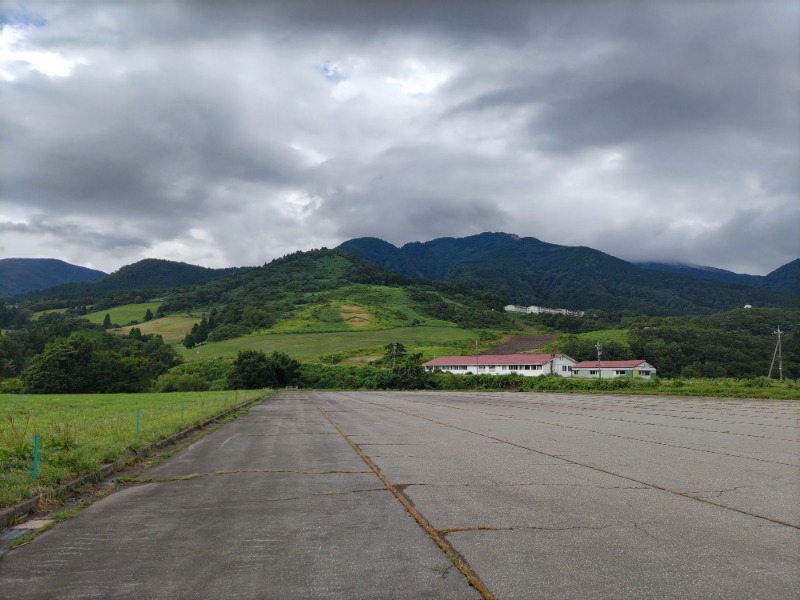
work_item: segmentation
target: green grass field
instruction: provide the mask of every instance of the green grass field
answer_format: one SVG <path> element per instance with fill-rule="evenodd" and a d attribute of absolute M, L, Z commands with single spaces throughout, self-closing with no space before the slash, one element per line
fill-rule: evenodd
<path fill-rule="evenodd" d="M 96 470 L 103 464 L 116 460 L 128 450 L 162 439 L 194 423 L 198 422 L 266 392 L 258 390 L 247 391 L 203 392 L 164 394 L 160 393 L 95 395 L 0 395 L 3 418 L 0 425 L 0 506 L 6 506 L 41 493 L 47 494 L 56 486 L 78 475 Z M 34 438 L 38 433 L 39 441 L 38 476 L 36 482 L 32 479 Z M 139 408 L 139 432 L 137 437 L 136 408 Z"/>
<path fill-rule="evenodd" d="M 143 322 L 145 313 L 149 309 L 155 314 L 161 302 L 148 302 L 146 303 L 122 305 L 104 310 L 89 313 L 83 317 L 95 324 L 102 324 L 106 314 L 110 314 L 111 322 L 117 324 L 124 325 L 133 321 Z"/>
<path fill-rule="evenodd" d="M 138 328 L 144 334 L 157 334 L 162 336 L 165 342 L 172 344 L 181 342 L 194 325 L 200 321 L 199 318 L 180 316 L 168 316 L 131 326 L 109 330 L 111 333 L 128 334 L 133 327 Z"/>
<path fill-rule="evenodd" d="M 617 342 L 622 345 L 627 346 L 628 344 L 628 329 L 611 329 L 607 330 L 594 331 L 576 335 L 580 339 L 587 340 L 593 343 L 600 342 L 600 343 Z"/>
<path fill-rule="evenodd" d="M 392 342 L 401 342 L 408 352 L 422 352 L 425 358 L 431 358 L 435 355 L 460 354 L 465 344 L 477 337 L 475 331 L 448 327 L 406 327 L 382 330 L 348 331 L 328 333 L 307 333 L 254 335 L 218 342 L 210 342 L 190 350 L 179 347 L 179 352 L 188 361 L 209 359 L 214 357 L 235 358 L 239 351 L 246 350 L 281 351 L 298 360 L 305 361 L 336 353 L 371 352 L 380 352 L 381 348 Z"/>

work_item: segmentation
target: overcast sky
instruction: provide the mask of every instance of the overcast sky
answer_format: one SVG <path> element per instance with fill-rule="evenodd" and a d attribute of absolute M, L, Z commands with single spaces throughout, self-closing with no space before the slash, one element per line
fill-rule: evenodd
<path fill-rule="evenodd" d="M 52 257 L 109 271 L 150 256 L 215 267 L 261 264 L 291 251 L 336 245 L 353 237 L 376 236 L 395 244 L 501 230 L 558 244 L 591 246 L 627 260 L 685 262 L 763 275 L 800 255 L 800 1 L 641 2 L 584 1 L 514 2 L 417 1 L 154 2 L 6 2 L 0 11 L 0 257 Z"/>

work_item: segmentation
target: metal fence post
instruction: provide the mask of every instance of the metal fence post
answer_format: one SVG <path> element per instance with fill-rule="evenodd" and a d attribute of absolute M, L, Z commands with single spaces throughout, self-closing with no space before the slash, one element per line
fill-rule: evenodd
<path fill-rule="evenodd" d="M 38 472 L 39 447 L 39 435 L 35 434 L 34 438 L 33 461 L 33 467 L 32 476 L 34 481 L 37 480 Z"/>

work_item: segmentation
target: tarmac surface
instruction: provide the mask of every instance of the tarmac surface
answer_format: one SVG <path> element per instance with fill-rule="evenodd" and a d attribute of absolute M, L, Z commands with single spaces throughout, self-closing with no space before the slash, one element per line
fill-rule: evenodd
<path fill-rule="evenodd" d="M 127 485 L 0 559 L 0 599 L 91 599 L 498 598 L 599 598 L 796 599 L 800 597 L 800 402 L 522 393 L 330 392 L 282 391 L 138 477 L 139 481 Z"/>

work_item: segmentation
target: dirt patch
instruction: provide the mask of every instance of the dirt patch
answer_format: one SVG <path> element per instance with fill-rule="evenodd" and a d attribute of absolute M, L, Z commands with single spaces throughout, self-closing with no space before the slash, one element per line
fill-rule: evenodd
<path fill-rule="evenodd" d="M 353 305 L 343 305 L 340 309 L 340 317 L 346 322 L 352 326 L 359 327 L 368 325 L 371 319 L 371 315 L 362 307 Z"/>
<path fill-rule="evenodd" d="M 546 335 L 510 335 L 504 342 L 488 351 L 487 354 L 512 354 L 532 352 L 536 352 L 557 338 L 558 334 L 550 334 Z"/>

